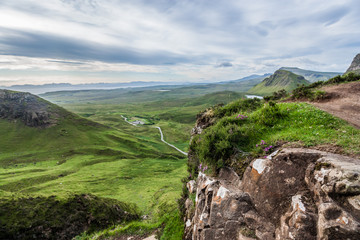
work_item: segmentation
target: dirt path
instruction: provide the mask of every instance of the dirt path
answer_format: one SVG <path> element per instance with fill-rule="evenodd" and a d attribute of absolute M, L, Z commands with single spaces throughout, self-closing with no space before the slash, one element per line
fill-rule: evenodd
<path fill-rule="evenodd" d="M 330 99 L 322 102 L 310 103 L 312 104 L 320 109 L 338 117 L 345 120 L 357 128 L 360 128 L 360 81 L 350 83 L 323 87 L 322 90 L 326 91 L 330 95 Z"/>

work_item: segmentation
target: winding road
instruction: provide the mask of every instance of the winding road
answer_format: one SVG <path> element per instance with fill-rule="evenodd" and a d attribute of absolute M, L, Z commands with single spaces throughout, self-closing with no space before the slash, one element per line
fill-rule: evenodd
<path fill-rule="evenodd" d="M 179 149 L 173 145 L 169 143 L 164 140 L 163 133 L 160 127 L 156 127 L 158 130 L 159 128 L 159 130 L 161 137 L 161 141 L 173 148 L 178 151 L 184 155 L 188 156 L 186 155 L 189 155 L 185 152 Z"/>
<path fill-rule="evenodd" d="M 161 137 L 161 141 L 168 145 L 169 146 L 173 148 L 181 153 L 186 156 L 188 155 L 187 153 L 181 150 L 175 146 L 169 143 L 164 140 L 164 136 L 162 131 L 160 127 L 155 127 L 159 130 Z M 134 126 L 136 126 L 139 124 L 135 124 L 133 123 L 128 121 L 127 118 L 122 115 L 120 116 L 128 123 Z"/>
<path fill-rule="evenodd" d="M 121 116 L 125 121 L 126 122 L 134 126 L 136 126 L 138 125 L 131 122 L 128 121 L 127 118 L 122 115 Z"/>

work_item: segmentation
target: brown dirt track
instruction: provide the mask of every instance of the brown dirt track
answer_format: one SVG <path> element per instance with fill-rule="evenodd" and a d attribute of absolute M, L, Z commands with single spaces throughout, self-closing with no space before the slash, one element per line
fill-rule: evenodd
<path fill-rule="evenodd" d="M 344 84 L 328 86 L 321 88 L 326 92 L 328 96 L 326 100 L 319 102 L 312 102 L 313 105 L 324 111 L 328 112 L 333 115 L 345 120 L 357 128 L 360 128 L 360 81 Z"/>

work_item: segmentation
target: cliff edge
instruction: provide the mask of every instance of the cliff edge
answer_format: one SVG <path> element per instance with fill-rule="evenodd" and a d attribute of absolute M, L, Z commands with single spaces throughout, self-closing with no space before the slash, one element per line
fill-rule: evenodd
<path fill-rule="evenodd" d="M 186 200 L 186 220 L 185 239 L 233 239 L 279 239 L 307 239 L 360 239 L 360 171 L 359 160 L 335 154 L 314 150 L 298 148 L 284 148 L 265 159 L 254 159 L 246 170 L 242 179 L 233 171 L 229 168 L 223 168 L 217 178 L 210 177 L 200 172 L 197 180 L 188 183 L 189 192 L 196 194 L 195 204 L 190 199 Z"/>

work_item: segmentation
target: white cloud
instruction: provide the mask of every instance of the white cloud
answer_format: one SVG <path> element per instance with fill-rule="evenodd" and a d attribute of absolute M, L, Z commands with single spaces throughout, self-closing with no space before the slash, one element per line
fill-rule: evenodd
<path fill-rule="evenodd" d="M 240 78 L 249 74 L 271 72 L 282 66 L 294 66 L 323 71 L 345 71 L 352 58 L 360 50 L 360 29 L 357 25 L 360 21 L 360 2 L 356 0 L 345 0 L 340 2 L 336 0 L 297 0 L 291 1 L 285 0 L 269 1 L 265 0 L 251 1 L 240 0 L 218 1 L 211 0 L 205 1 L 168 1 L 164 0 L 152 1 L 81 0 L 77 1 L 65 0 L 39 1 L 21 0 L 2 0 L 0 6 L 0 71 L 8 70 L 6 78 L 12 74 L 16 75 L 15 70 L 34 70 L 33 80 L 40 71 L 58 71 L 53 77 L 58 80 L 61 72 L 67 72 L 69 82 L 73 73 L 74 81 L 80 81 L 74 72 L 98 73 L 112 71 L 118 74 L 133 72 L 136 77 L 146 78 L 146 73 L 151 74 L 151 80 L 157 73 L 161 79 L 166 75 L 169 79 L 181 77 L 191 81 L 203 79 L 214 81 Z M 232 67 L 224 68 L 215 67 L 224 62 L 231 62 Z"/>

